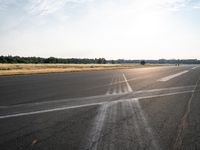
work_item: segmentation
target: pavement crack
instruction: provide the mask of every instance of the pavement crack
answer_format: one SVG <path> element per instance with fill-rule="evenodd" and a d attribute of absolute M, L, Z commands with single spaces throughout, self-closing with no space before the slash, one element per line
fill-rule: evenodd
<path fill-rule="evenodd" d="M 191 110 L 191 103 L 194 96 L 196 90 L 200 81 L 200 77 L 199 77 L 195 85 L 195 87 L 193 91 L 189 100 L 188 101 L 186 108 L 186 110 L 181 120 L 181 122 L 178 128 L 177 135 L 175 141 L 175 143 L 173 147 L 174 150 L 178 150 L 182 148 L 181 147 L 183 140 L 183 133 L 186 128 L 187 128 L 188 124 L 188 117 Z"/>

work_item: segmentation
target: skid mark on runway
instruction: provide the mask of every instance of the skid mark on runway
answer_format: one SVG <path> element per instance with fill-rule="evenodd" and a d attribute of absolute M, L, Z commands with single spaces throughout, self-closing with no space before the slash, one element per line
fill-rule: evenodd
<path fill-rule="evenodd" d="M 128 93 L 132 92 L 132 89 L 128 82 L 128 81 L 123 73 L 122 76 L 113 76 L 113 77 L 111 81 L 110 85 L 107 92 L 106 91 L 106 95 L 114 95 L 119 94 Z"/>
<path fill-rule="evenodd" d="M 143 149 L 156 150 L 160 150 L 160 147 L 156 138 L 151 128 L 148 123 L 148 122 L 140 105 L 138 99 L 130 99 L 122 101 L 116 101 L 108 103 L 101 107 L 99 112 L 96 117 L 90 134 L 88 139 L 89 143 L 84 150 L 102 150 L 106 149 L 113 150 L 121 149 L 122 147 L 126 149 Z"/>
<path fill-rule="evenodd" d="M 108 95 L 112 95 L 121 94 L 122 93 L 122 89 L 121 85 L 122 87 L 121 83 L 120 78 L 119 76 L 113 76 L 113 80 L 111 85 L 110 85 L 108 90 L 106 94 Z"/>
<path fill-rule="evenodd" d="M 108 108 L 110 104 L 106 103 L 102 105 L 99 109 L 97 116 L 96 116 L 90 132 L 88 140 L 89 140 L 87 144 L 86 143 L 86 147 L 85 150 L 97 150 L 97 147 L 99 142 L 101 138 L 101 135 L 102 129 L 104 125 L 106 115 L 107 111 L 107 107 Z"/>
<path fill-rule="evenodd" d="M 112 77 L 109 88 L 106 94 L 106 95 L 110 95 L 111 93 L 111 88 L 113 84 L 114 80 L 114 76 L 112 76 Z"/>
<path fill-rule="evenodd" d="M 152 147 L 152 149 L 156 150 L 160 150 L 160 148 L 158 144 L 157 139 L 156 139 L 154 134 L 150 126 L 149 125 L 147 120 L 142 109 L 138 100 L 137 99 L 133 101 L 131 101 L 133 105 L 136 105 L 137 110 L 138 108 L 139 117 L 141 118 L 143 126 L 144 126 L 146 133 L 147 136 L 145 136 L 146 139 L 145 140 L 150 142 L 149 149 Z M 140 125 L 141 127 L 141 124 Z"/>

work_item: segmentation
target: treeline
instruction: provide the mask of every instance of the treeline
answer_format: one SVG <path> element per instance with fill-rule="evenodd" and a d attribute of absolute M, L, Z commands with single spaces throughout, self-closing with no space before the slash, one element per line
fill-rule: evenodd
<path fill-rule="evenodd" d="M 27 63 L 32 64 L 30 63 L 36 64 L 53 63 L 53 64 L 57 63 L 62 64 L 107 64 L 139 64 L 143 61 L 145 61 L 145 63 L 152 64 L 200 64 L 200 60 L 196 59 L 168 59 L 150 60 L 127 60 L 123 59 L 113 60 L 107 60 L 104 58 L 87 59 L 87 58 L 82 59 L 76 58 L 66 58 L 68 59 L 63 58 L 59 58 L 51 57 L 47 58 L 35 57 L 28 57 L 12 56 L 8 55 L 10 56 L 0 56 L 0 63 Z"/>
<path fill-rule="evenodd" d="M 167 59 L 151 60 L 131 60 L 119 59 L 117 60 L 109 60 L 106 62 L 110 63 L 125 64 L 123 63 L 128 64 L 138 64 L 142 62 L 140 61 L 145 61 L 145 63 L 152 64 L 200 64 L 200 60 L 196 59 Z"/>
<path fill-rule="evenodd" d="M 0 63 L 19 63 L 32 64 L 30 63 L 37 64 L 43 64 L 45 63 L 56 64 L 54 63 L 59 64 L 57 63 L 62 64 L 106 64 L 107 62 L 105 58 L 101 58 L 89 59 L 85 58 L 87 59 L 72 58 L 66 59 L 62 58 L 48 57 L 50 58 L 33 57 L 28 57 L 12 56 L 0 56 Z"/>

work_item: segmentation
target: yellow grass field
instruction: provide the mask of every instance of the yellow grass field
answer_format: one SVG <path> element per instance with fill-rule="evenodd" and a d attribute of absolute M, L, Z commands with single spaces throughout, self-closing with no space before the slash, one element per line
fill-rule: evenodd
<path fill-rule="evenodd" d="M 162 65 L 153 65 L 149 64 L 142 66 L 144 65 L 136 64 L 0 64 L 0 75 L 8 75 L 27 74 L 45 73 L 60 72 L 68 72 L 87 71 L 103 70 L 114 69 L 123 69 L 136 68 L 147 67 L 151 67 L 164 66 Z"/>

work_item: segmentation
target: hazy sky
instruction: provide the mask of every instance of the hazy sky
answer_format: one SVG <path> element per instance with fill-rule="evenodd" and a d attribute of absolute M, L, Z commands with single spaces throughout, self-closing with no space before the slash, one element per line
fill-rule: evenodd
<path fill-rule="evenodd" d="M 195 58 L 200 59 L 200 0 L 0 0 L 0 55 L 40 56 L 45 57 L 53 56 L 56 57 L 77 57 L 81 58 L 86 57 L 92 58 L 97 57 L 104 57 L 108 59 L 116 59 L 120 58 L 131 59 L 147 59 L 170 58 Z"/>

